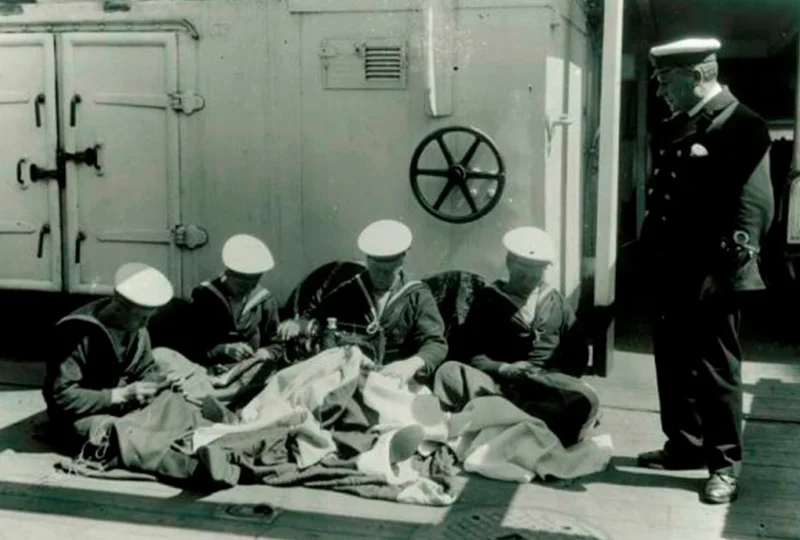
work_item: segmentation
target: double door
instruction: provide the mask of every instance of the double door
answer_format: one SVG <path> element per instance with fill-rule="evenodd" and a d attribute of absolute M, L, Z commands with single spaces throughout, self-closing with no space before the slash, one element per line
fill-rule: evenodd
<path fill-rule="evenodd" d="M 133 260 L 149 264 L 163 271 L 180 291 L 180 252 L 172 237 L 180 217 L 179 124 L 174 102 L 178 95 L 177 36 L 172 32 L 124 33 L 0 34 L 0 242 L 0 288 L 102 294 L 112 291 L 114 272 L 120 264 Z"/>

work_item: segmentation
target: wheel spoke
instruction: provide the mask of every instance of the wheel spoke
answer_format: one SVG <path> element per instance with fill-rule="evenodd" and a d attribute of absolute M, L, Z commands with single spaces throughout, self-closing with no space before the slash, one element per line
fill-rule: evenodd
<path fill-rule="evenodd" d="M 460 163 L 462 166 L 467 167 L 469 163 L 473 158 L 482 140 L 476 137 L 474 141 L 464 155 Z"/>
<path fill-rule="evenodd" d="M 449 171 L 444 169 L 417 169 L 415 172 L 416 175 L 430 176 L 439 177 L 448 177 Z"/>
<path fill-rule="evenodd" d="M 466 174 L 466 179 L 481 179 L 499 181 L 502 175 L 499 173 L 484 172 L 480 171 L 469 170 Z"/>
<path fill-rule="evenodd" d="M 441 150 L 445 157 L 448 166 L 452 166 L 454 164 L 454 160 L 451 153 L 449 149 L 445 143 L 441 134 L 436 139 L 439 146 Z"/>
<path fill-rule="evenodd" d="M 477 213 L 478 209 L 474 199 L 471 194 L 467 185 L 465 181 L 459 184 L 459 186 L 465 199 L 466 199 L 473 213 Z"/>
<path fill-rule="evenodd" d="M 440 194 L 435 202 L 434 201 L 433 208 L 438 211 L 439 209 L 454 186 L 454 184 L 452 181 L 448 181 L 448 182 Z"/>

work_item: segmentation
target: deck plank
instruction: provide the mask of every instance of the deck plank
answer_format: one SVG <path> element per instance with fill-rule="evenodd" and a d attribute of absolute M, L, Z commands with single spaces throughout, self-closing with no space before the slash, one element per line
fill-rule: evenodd
<path fill-rule="evenodd" d="M 182 494 L 179 490 L 153 482 L 109 481 L 53 474 L 52 466 L 59 457 L 29 439 L 33 424 L 44 405 L 39 391 L 6 389 L 0 393 L 0 522 L 0 538 L 95 538 L 117 536 L 134 539 L 277 538 L 416 538 L 430 527 L 454 517 L 458 509 L 500 505 L 515 513 L 535 509 L 569 514 L 607 532 L 613 540 L 695 540 L 767 538 L 800 538 L 800 464 L 797 459 L 800 442 L 800 424 L 749 420 L 745 426 L 746 453 L 740 501 L 730 506 L 712 507 L 698 503 L 697 490 L 706 474 L 702 471 L 678 472 L 648 471 L 634 467 L 635 454 L 662 445 L 658 415 L 642 406 L 647 388 L 656 389 L 648 380 L 647 358 L 632 357 L 628 372 L 619 361 L 611 378 L 597 383 L 606 406 L 600 432 L 613 435 L 616 452 L 611 469 L 573 482 L 554 482 L 519 485 L 470 476 L 458 504 L 451 508 L 431 508 L 362 499 L 343 494 L 303 488 L 276 488 L 265 486 L 241 486 L 198 499 Z M 763 364 L 746 368 L 746 381 L 755 389 L 752 407 L 761 410 L 774 406 L 790 410 L 800 390 L 791 365 Z M 227 505 L 268 503 L 282 510 L 273 524 L 236 519 L 224 514 Z M 626 398 L 638 411 L 615 407 Z M 630 393 L 622 398 L 614 393 L 626 388 Z"/>

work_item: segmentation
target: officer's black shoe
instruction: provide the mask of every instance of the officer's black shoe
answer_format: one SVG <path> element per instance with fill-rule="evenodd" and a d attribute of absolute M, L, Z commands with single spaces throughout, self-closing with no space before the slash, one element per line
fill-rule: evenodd
<path fill-rule="evenodd" d="M 720 472 L 713 473 L 708 480 L 704 483 L 700 494 L 700 498 L 702 502 L 710 504 L 725 504 L 735 501 L 738 497 L 739 492 L 738 479 L 734 476 L 727 473 Z"/>
<path fill-rule="evenodd" d="M 686 456 L 673 454 L 663 449 L 642 453 L 637 458 L 637 462 L 639 466 L 649 468 L 667 470 L 688 470 L 705 468 L 705 463 L 703 458 L 699 456 Z"/>

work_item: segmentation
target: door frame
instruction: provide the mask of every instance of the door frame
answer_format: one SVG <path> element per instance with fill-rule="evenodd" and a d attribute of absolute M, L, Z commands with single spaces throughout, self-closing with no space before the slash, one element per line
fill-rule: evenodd
<path fill-rule="evenodd" d="M 603 376 L 608 376 L 612 364 L 614 351 L 614 327 L 615 285 L 617 265 L 617 249 L 620 121 L 623 27 L 623 0 L 606 0 L 604 5 L 603 22 L 598 176 L 597 195 L 597 217 L 595 266 L 592 364 L 594 373 Z"/>

